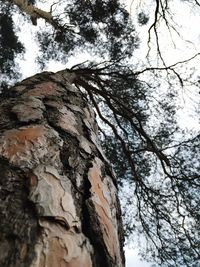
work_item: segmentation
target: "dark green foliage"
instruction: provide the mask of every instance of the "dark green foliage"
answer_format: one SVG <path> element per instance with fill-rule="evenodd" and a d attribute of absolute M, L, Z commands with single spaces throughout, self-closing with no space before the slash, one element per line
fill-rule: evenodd
<path fill-rule="evenodd" d="M 28 0 L 28 3 L 33 5 L 37 2 L 35 0 Z"/>
<path fill-rule="evenodd" d="M 78 50 L 90 52 L 89 54 L 109 60 L 115 60 L 132 56 L 134 48 L 138 46 L 138 39 L 137 39 L 134 27 L 131 22 L 127 11 L 119 1 L 115 0 L 99 1 L 100 0 L 90 1 L 71 0 L 66 4 L 65 11 L 66 17 L 68 18 L 68 22 L 55 20 L 55 27 L 51 35 L 49 30 L 39 33 L 38 34 L 38 40 L 41 48 L 41 52 L 44 53 L 44 58 L 55 59 L 59 59 L 60 55 L 59 51 L 65 54 L 65 58 Z"/>
<path fill-rule="evenodd" d="M 126 10 L 119 1 L 115 0 L 99 1 L 101 0 L 91 1 L 81 1 L 73 0 L 70 4 L 66 9 L 69 15 L 70 23 L 77 26 L 79 29 L 80 35 L 89 43 L 97 45 L 98 49 L 101 49 L 101 56 L 106 53 L 111 60 L 116 59 L 125 56 L 132 55 L 133 47 L 137 44 L 137 40 L 135 36 L 134 28 L 130 21 L 128 12 Z M 106 41 L 102 41 L 103 38 Z"/>
<path fill-rule="evenodd" d="M 24 52 L 24 48 L 23 46 L 18 39 L 14 26 L 13 20 L 10 14 L 4 10 L 2 10 L 0 14 L 0 67 L 1 65 L 0 73 L 1 77 L 1 82 L 0 84 L 4 86 L 8 80 L 8 78 L 11 79 L 15 79 L 19 77 L 19 73 L 16 68 L 15 59 L 16 56 Z"/>
<path fill-rule="evenodd" d="M 37 60 L 41 67 L 44 68 L 47 62 L 52 59 L 58 61 L 65 63 L 67 62 L 69 56 L 72 55 L 77 45 L 75 44 L 79 41 L 75 38 L 73 33 L 69 32 L 68 34 L 63 33 L 60 31 L 58 31 L 54 34 L 44 30 L 45 31 L 39 32 L 38 31 L 37 36 L 39 47 L 40 45 L 41 56 L 39 56 Z"/>
<path fill-rule="evenodd" d="M 143 12 L 142 12 L 138 14 L 138 21 L 139 25 L 142 25 L 140 26 L 145 25 L 147 24 L 149 20 L 149 16 L 148 16 Z"/>
<path fill-rule="evenodd" d="M 129 167 L 126 160 L 125 162 L 124 160 L 125 156 L 122 150 L 121 146 L 119 142 L 116 142 L 115 137 L 112 135 L 108 135 L 104 138 L 102 138 L 102 145 L 107 157 L 112 164 L 113 164 L 116 175 L 118 182 L 119 185 L 123 186 L 123 183 L 124 179 L 128 178 L 131 179 L 131 175 L 128 173 Z"/>

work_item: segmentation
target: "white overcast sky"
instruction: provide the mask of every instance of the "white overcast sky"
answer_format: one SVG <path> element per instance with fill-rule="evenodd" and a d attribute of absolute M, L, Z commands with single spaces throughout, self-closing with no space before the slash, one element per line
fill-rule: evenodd
<path fill-rule="evenodd" d="M 168 64 L 172 64 L 178 61 L 183 60 L 189 57 L 193 54 L 197 52 L 198 47 L 200 47 L 200 34 L 199 29 L 200 21 L 200 17 L 194 8 L 190 10 L 183 2 L 180 6 L 180 0 L 173 0 L 174 5 L 173 7 L 173 11 L 176 18 L 176 21 L 182 23 L 181 29 L 183 35 L 183 40 L 175 35 L 173 37 L 176 47 L 172 43 L 168 36 L 166 34 L 166 29 L 163 30 L 163 34 L 161 40 L 162 44 L 165 43 L 165 49 L 163 50 L 163 54 L 167 63 Z M 20 38 L 27 44 L 28 49 L 26 54 L 23 60 L 19 62 L 21 68 L 23 72 L 23 78 L 28 77 L 34 74 L 39 71 L 34 61 L 34 56 L 37 51 L 37 45 L 33 42 L 32 37 L 32 26 L 30 30 L 29 25 L 24 25 L 23 30 L 20 34 Z M 148 263 L 140 260 L 137 249 L 132 249 L 127 247 L 125 248 L 126 260 L 126 267 L 149 267 L 152 266 Z M 145 57 L 147 50 L 147 38 L 148 26 L 144 26 L 139 28 L 141 42 L 140 51 L 134 55 L 138 56 L 138 61 L 143 60 L 145 61 Z M 148 1 L 137 0 L 133 1 L 129 0 L 122 0 L 127 6 L 128 10 L 132 13 L 134 18 L 134 12 L 136 8 L 146 11 L 144 3 L 147 3 Z M 48 66 L 48 70 L 53 71 L 57 71 L 66 67 L 67 66 L 60 63 L 51 62 Z M 75 58 L 69 61 L 71 66 L 77 63 L 82 62 L 87 59 L 87 54 L 81 58 Z M 190 122 L 187 126 L 193 128 L 194 126 L 198 128 L 196 118 L 188 117 Z M 181 110 L 182 114 L 185 114 L 179 119 L 185 123 L 186 116 L 189 116 L 187 110 Z M 48 5 L 42 6 L 48 11 L 49 3 L 53 0 L 47 1 Z M 192 42 L 188 42 L 182 41 L 185 40 L 192 40 Z M 21 19 L 16 17 L 16 22 L 18 25 L 18 19 Z M 196 64 L 199 64 L 198 60 Z M 130 6 L 131 2 L 133 4 Z"/>

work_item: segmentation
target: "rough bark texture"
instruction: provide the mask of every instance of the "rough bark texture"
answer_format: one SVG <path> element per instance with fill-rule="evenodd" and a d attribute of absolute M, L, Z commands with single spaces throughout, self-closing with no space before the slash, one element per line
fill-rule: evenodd
<path fill-rule="evenodd" d="M 120 210 L 115 179 L 109 164 L 102 152 L 97 137 L 97 127 L 94 117 L 94 113 L 81 92 L 71 85 L 72 75 L 66 72 L 51 73 L 43 72 L 23 81 L 0 95 L 0 101 L 0 223 L 0 266 L 8 267 L 79 267 L 124 267 L 123 242 L 123 234 Z"/>

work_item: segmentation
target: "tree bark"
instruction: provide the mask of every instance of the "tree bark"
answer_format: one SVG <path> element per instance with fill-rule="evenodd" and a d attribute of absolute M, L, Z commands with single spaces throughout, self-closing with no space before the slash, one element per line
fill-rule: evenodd
<path fill-rule="evenodd" d="M 111 168 L 101 149 L 98 139 L 98 129 L 93 111 L 83 93 L 72 85 L 74 75 L 64 71 L 56 73 L 45 72 L 26 79 L 0 95 L 0 111 L 1 115 L 0 128 L 0 252 L 0 266 L 9 267 L 124 267 L 123 240 L 123 232 L 120 207 L 117 195 L 116 181 Z"/>

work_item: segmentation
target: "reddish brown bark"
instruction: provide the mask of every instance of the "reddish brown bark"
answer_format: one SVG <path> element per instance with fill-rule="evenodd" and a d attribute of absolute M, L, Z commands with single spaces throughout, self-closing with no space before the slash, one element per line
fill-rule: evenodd
<path fill-rule="evenodd" d="M 45 72 L 34 76 L 21 82 L 21 83 L 1 94 L 0 103 L 1 120 L 0 125 L 1 134 L 0 139 L 0 225 L 1 232 L 0 239 L 0 266 L 11 267 L 23 266 L 42 267 L 124 267 L 123 245 L 123 234 L 120 209 L 115 179 L 109 164 L 102 152 L 98 139 L 98 131 L 93 110 L 88 104 L 83 94 L 71 84 L 72 75 L 66 72 L 52 73 Z"/>

